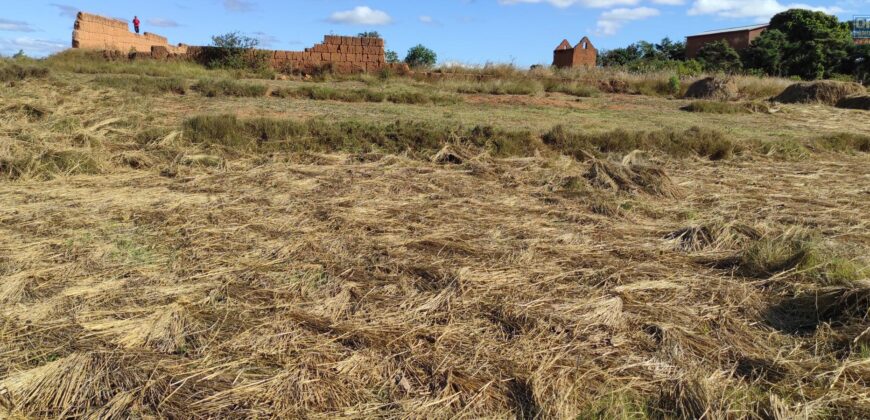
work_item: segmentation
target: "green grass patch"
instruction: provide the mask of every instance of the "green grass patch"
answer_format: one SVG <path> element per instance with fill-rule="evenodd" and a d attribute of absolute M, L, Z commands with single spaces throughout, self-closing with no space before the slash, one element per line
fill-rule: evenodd
<path fill-rule="evenodd" d="M 267 86 L 262 84 L 239 82 L 228 79 L 202 79 L 192 86 L 192 89 L 207 97 L 260 97 L 265 96 L 268 90 Z"/>
<path fill-rule="evenodd" d="M 44 78 L 51 74 L 49 69 L 41 66 L 20 64 L 6 59 L 0 61 L 0 82 L 22 81 L 20 80 Z"/>
<path fill-rule="evenodd" d="M 764 278 L 770 277 L 786 271 L 792 271 L 800 278 L 810 280 L 821 285 L 850 285 L 856 280 L 862 278 L 865 270 L 854 261 L 842 256 L 829 246 L 825 245 L 815 235 L 801 234 L 787 234 L 772 238 L 764 238 L 754 242 L 741 254 L 739 264 L 741 272 L 745 275 L 753 277 Z"/>
<path fill-rule="evenodd" d="M 94 83 L 103 86 L 118 89 L 125 89 L 139 94 L 148 95 L 171 93 L 183 95 L 187 92 L 188 88 L 187 84 L 184 80 L 177 78 L 143 76 L 129 75 L 115 75 L 111 76 L 99 76 L 94 79 Z"/>
<path fill-rule="evenodd" d="M 741 114 L 764 113 L 770 112 L 769 106 L 761 102 L 733 102 L 713 101 L 702 100 L 695 101 L 681 108 L 681 110 L 691 112 L 719 114 Z"/>
<path fill-rule="evenodd" d="M 380 103 L 385 101 L 400 104 L 429 104 L 456 103 L 456 98 L 432 93 L 406 90 L 390 92 L 386 92 L 369 89 L 340 89 L 324 86 L 303 86 L 303 87 L 279 89 L 272 92 L 272 96 L 285 98 L 289 97 L 316 100 L 330 100 L 353 103 L 360 102 Z"/>
<path fill-rule="evenodd" d="M 810 140 L 810 146 L 817 149 L 836 152 L 870 152 L 870 136 L 864 134 L 852 133 L 836 133 L 838 134 L 826 135 Z"/>
<path fill-rule="evenodd" d="M 562 82 L 553 80 L 549 80 L 544 83 L 544 88 L 546 92 L 557 92 L 578 97 L 597 97 L 601 92 L 597 87 L 588 84 L 575 82 Z"/>
<path fill-rule="evenodd" d="M 572 132 L 559 125 L 543 135 L 543 142 L 561 153 L 563 153 L 584 161 L 589 155 L 601 155 L 611 153 L 626 153 L 636 150 L 641 150 L 661 153 L 674 157 L 682 158 L 695 155 L 713 160 L 726 159 L 743 150 L 741 146 L 728 138 L 721 132 L 713 129 L 694 127 L 683 131 L 670 129 L 655 131 L 631 131 L 620 129 L 602 133 Z"/>
<path fill-rule="evenodd" d="M 0 176 L 6 177 L 10 179 L 28 178 L 43 179 L 49 179 L 63 175 L 90 174 L 97 174 L 101 172 L 101 165 L 93 156 L 92 152 L 73 149 L 65 150 L 47 150 L 40 153 L 24 153 L 8 158 L 0 158 Z"/>
<path fill-rule="evenodd" d="M 455 91 L 459 93 L 470 94 L 509 95 L 533 95 L 543 91 L 543 86 L 540 82 L 530 79 L 522 79 L 510 80 L 495 79 L 483 81 L 473 81 L 453 82 L 447 85 L 452 86 Z"/>
<path fill-rule="evenodd" d="M 321 119 L 302 121 L 272 119 L 268 118 L 240 119 L 232 115 L 200 116 L 189 119 L 184 123 L 185 139 L 193 143 L 226 151 L 259 153 L 284 151 L 289 152 L 347 152 L 351 153 L 368 152 L 399 153 L 406 152 L 428 157 L 449 143 L 458 143 L 489 150 L 494 156 L 530 156 L 543 147 L 539 140 L 529 132 L 507 132 L 488 127 L 459 128 L 420 122 L 398 121 L 387 124 L 381 124 L 351 120 L 338 122 Z"/>

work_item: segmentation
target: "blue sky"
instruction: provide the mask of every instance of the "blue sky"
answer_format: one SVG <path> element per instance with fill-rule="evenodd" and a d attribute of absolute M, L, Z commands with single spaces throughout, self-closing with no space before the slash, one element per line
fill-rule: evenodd
<path fill-rule="evenodd" d="M 553 49 L 565 38 L 574 43 L 587 34 L 599 50 L 620 47 L 638 40 L 658 41 L 665 36 L 678 40 L 693 33 L 766 21 L 771 15 L 790 7 L 812 8 L 826 11 L 848 21 L 854 15 L 870 15 L 870 0 L 465 0 L 159 0 L 137 1 L 100 0 L 0 0 L 0 54 L 9 55 L 22 49 L 30 55 L 42 56 L 67 47 L 70 43 L 74 15 L 77 10 L 128 19 L 138 14 L 144 30 L 167 36 L 174 43 L 182 42 L 192 45 L 208 45 L 211 35 L 237 30 L 260 39 L 266 48 L 300 50 L 321 40 L 324 34 L 350 35 L 367 30 L 377 30 L 385 37 L 388 48 L 403 54 L 409 47 L 421 43 L 435 50 L 441 62 L 456 61 L 471 64 L 491 62 L 513 62 L 521 66 L 551 62 Z"/>

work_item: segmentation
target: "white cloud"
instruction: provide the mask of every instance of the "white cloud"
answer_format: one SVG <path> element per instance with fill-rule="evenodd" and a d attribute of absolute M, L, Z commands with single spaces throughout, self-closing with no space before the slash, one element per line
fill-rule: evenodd
<path fill-rule="evenodd" d="M 660 15 L 659 10 L 647 7 L 639 7 L 637 8 L 619 8 L 604 12 L 600 15 L 597 22 L 596 33 L 603 35 L 613 35 L 629 21 L 641 20 Z"/>
<path fill-rule="evenodd" d="M 53 3 L 50 5 L 58 9 L 60 15 L 66 17 L 76 17 L 79 10 L 77 7 L 69 5 Z"/>
<path fill-rule="evenodd" d="M 25 51 L 28 55 L 37 56 L 43 56 L 60 51 L 69 47 L 69 43 L 63 43 L 59 41 L 36 39 L 29 37 L 18 37 L 10 39 L 0 38 L 0 53 L 7 55 L 13 54 L 21 50 Z"/>
<path fill-rule="evenodd" d="M 0 31 L 28 32 L 34 32 L 35 30 L 28 23 L 21 21 L 17 21 L 0 18 Z"/>
<path fill-rule="evenodd" d="M 233 12 L 246 12 L 250 11 L 254 9 L 254 5 L 252 2 L 245 0 L 223 0 L 223 5 L 226 10 Z"/>
<path fill-rule="evenodd" d="M 681 5 L 685 3 L 685 0 L 652 0 L 652 3 L 662 5 Z"/>
<path fill-rule="evenodd" d="M 806 9 L 825 12 L 831 14 L 842 12 L 842 9 L 835 6 L 829 7 L 820 7 L 797 3 L 787 4 L 783 4 L 776 0 L 695 0 L 688 12 L 689 15 L 713 15 L 728 18 L 753 18 L 760 22 L 766 21 L 775 14 L 789 9 L 796 8 Z"/>
<path fill-rule="evenodd" d="M 334 13 L 329 17 L 328 21 L 335 23 L 369 25 L 386 25 L 392 23 L 392 18 L 386 12 L 378 10 L 365 6 L 359 6 L 351 10 L 339 11 Z"/>
<path fill-rule="evenodd" d="M 434 19 L 430 16 L 424 15 L 420 16 L 419 17 L 419 21 L 422 23 L 426 24 L 430 24 L 434 23 Z"/>
<path fill-rule="evenodd" d="M 157 18 L 146 19 L 146 23 L 151 26 L 158 27 L 168 28 L 173 27 L 177 27 L 182 26 L 177 22 L 171 19 Z"/>
<path fill-rule="evenodd" d="M 281 41 L 276 37 L 272 35 L 262 32 L 255 32 L 251 35 L 257 40 L 260 47 L 269 47 L 273 46 Z"/>
<path fill-rule="evenodd" d="M 509 5 L 521 3 L 530 3 L 534 4 L 539 3 L 547 3 L 559 8 L 565 8 L 577 5 L 594 8 L 606 8 L 618 6 L 625 6 L 636 5 L 640 3 L 640 0 L 499 0 L 499 4 L 505 5 Z"/>

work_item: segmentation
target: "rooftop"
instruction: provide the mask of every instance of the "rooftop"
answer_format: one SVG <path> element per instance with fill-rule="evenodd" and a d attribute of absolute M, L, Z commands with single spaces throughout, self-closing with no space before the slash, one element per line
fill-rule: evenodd
<path fill-rule="evenodd" d="M 706 35 L 710 35 L 722 33 L 734 32 L 749 31 L 767 27 L 769 24 L 756 24 L 756 25 L 728 28 L 708 31 L 688 36 L 689 37 L 702 36 Z"/>

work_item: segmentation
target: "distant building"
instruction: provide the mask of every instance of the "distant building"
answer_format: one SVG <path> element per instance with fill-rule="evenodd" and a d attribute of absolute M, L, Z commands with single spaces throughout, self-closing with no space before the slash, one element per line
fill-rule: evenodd
<path fill-rule="evenodd" d="M 757 25 L 725 29 L 710 31 L 688 36 L 686 43 L 686 56 L 689 58 L 695 58 L 702 47 L 707 44 L 721 40 L 725 41 L 733 48 L 738 51 L 749 47 L 752 41 L 759 36 L 770 25 L 766 24 Z"/>
<path fill-rule="evenodd" d="M 597 51 L 588 38 L 584 36 L 578 44 L 572 47 L 568 40 L 563 40 L 561 44 L 555 49 L 554 54 L 553 66 L 560 68 L 595 68 L 597 61 Z"/>

